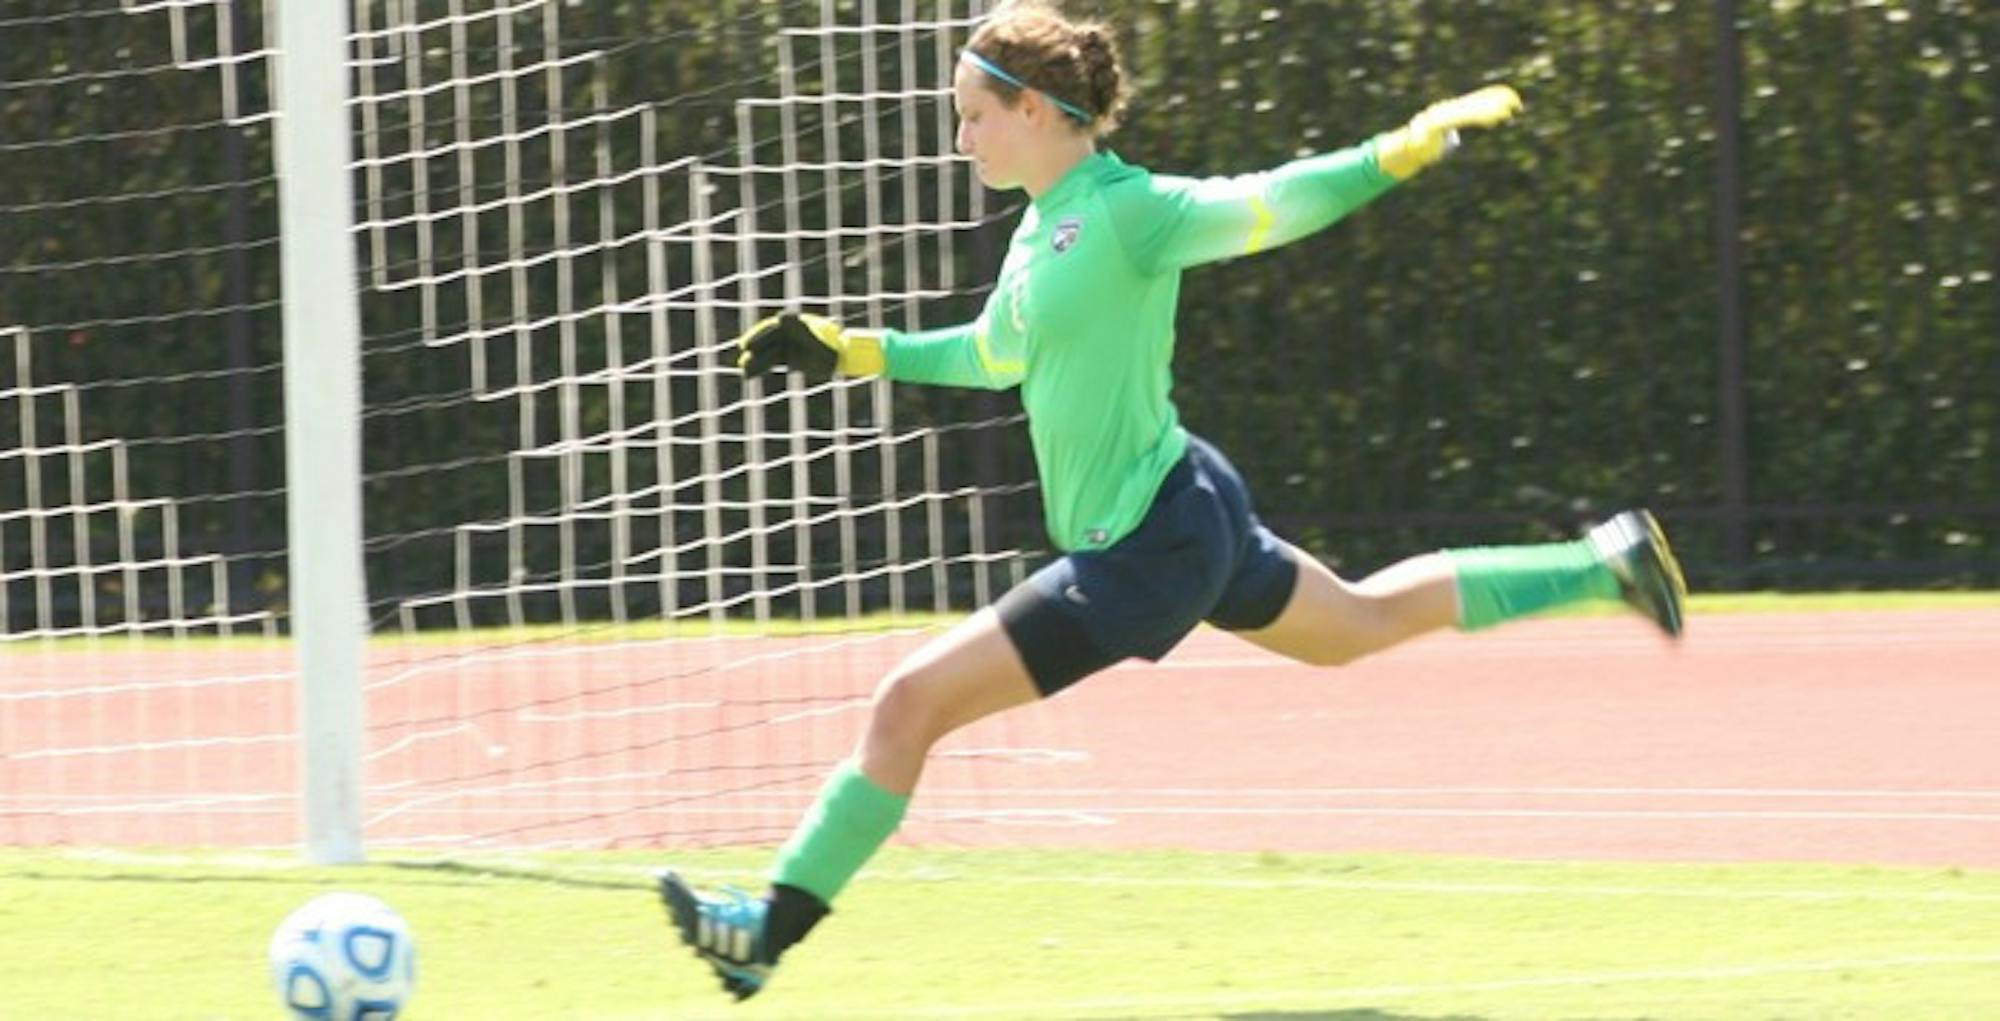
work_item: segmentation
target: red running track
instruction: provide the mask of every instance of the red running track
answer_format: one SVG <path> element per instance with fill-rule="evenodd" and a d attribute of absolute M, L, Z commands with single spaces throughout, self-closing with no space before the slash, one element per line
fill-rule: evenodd
<path fill-rule="evenodd" d="M 1227 635 L 1200 631 L 1162 665 L 1124 665 L 1048 703 L 1021 708 L 958 734 L 938 751 L 899 841 L 918 844 L 1355 852 L 1397 851 L 1556 859 L 1777 860 L 2000 866 L 2000 609 L 1699 617 L 1683 646 L 1668 646 L 1633 619 L 1533 621 L 1477 636 L 1439 635 L 1343 669 L 1316 670 L 1285 663 Z M 418 644 L 371 665 L 370 840 L 380 846 L 621 846 L 778 840 L 810 799 L 818 775 L 852 743 L 872 681 L 915 639 L 870 639 L 800 655 L 799 643 L 728 641 L 662 664 L 662 646 L 549 648 L 528 659 L 463 664 Z M 0 843 L 285 843 L 296 833 L 290 687 L 283 653 L 207 651 L 200 664 L 94 656 L 83 683 L 265 672 L 266 678 L 238 684 L 0 702 Z M 15 655 L 0 693 L 58 689 L 79 660 Z M 162 729 L 206 736 L 193 748 L 137 747 Z"/>

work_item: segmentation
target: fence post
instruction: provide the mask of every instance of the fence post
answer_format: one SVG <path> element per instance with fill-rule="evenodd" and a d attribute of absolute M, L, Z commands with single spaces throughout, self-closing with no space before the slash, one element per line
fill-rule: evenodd
<path fill-rule="evenodd" d="M 1732 581 L 1740 582 L 1748 565 L 1748 471 L 1747 461 L 1746 322 L 1742 242 L 1743 187 L 1742 126 L 1743 63 L 1738 0 L 1716 0 L 1716 223 L 1718 318 L 1718 430 L 1721 446 L 1722 519 L 1725 533 L 1725 558 Z"/>

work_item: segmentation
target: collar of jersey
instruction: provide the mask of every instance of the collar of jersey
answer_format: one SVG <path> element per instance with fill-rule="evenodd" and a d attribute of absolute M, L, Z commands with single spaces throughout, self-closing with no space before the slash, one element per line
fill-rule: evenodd
<path fill-rule="evenodd" d="M 1054 208 L 1070 200 L 1090 182 L 1098 177 L 1102 169 L 1114 162 L 1117 158 L 1106 152 L 1096 152 L 1082 159 L 1049 189 L 1034 200 L 1033 204 L 1037 209 L 1044 210 Z"/>

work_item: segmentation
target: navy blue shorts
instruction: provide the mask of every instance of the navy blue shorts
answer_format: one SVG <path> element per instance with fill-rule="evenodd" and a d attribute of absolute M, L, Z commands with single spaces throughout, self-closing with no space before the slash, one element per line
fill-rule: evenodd
<path fill-rule="evenodd" d="M 1134 531 L 1105 549 L 1070 553 L 1049 564 L 1002 597 L 995 609 L 1042 695 L 1050 695 L 1103 668 L 1132 656 L 1157 661 L 1202 621 L 1230 630 L 1250 630 L 1270 625 L 1285 608 L 1296 584 L 1298 568 L 1277 538 L 1256 518 L 1245 483 L 1218 449 L 1192 435 L 1187 452 L 1164 479 L 1146 516 Z"/>

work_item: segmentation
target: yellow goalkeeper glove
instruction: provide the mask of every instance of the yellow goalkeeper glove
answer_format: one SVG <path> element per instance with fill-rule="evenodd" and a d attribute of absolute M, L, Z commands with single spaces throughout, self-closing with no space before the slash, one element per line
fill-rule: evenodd
<path fill-rule="evenodd" d="M 881 331 L 843 328 L 838 322 L 826 317 L 806 314 L 786 313 L 760 320 L 739 336 L 738 368 L 747 375 L 756 375 L 787 368 L 816 376 L 855 376 L 880 374 L 886 370 Z"/>
<path fill-rule="evenodd" d="M 1505 85 L 1492 85 L 1466 95 L 1436 103 L 1424 109 L 1405 126 L 1384 134 L 1377 139 L 1377 162 L 1384 171 L 1399 179 L 1407 179 L 1440 159 L 1458 145 L 1458 129 L 1468 127 L 1490 127 L 1507 120 L 1522 109 L 1522 100 L 1515 90 Z"/>

